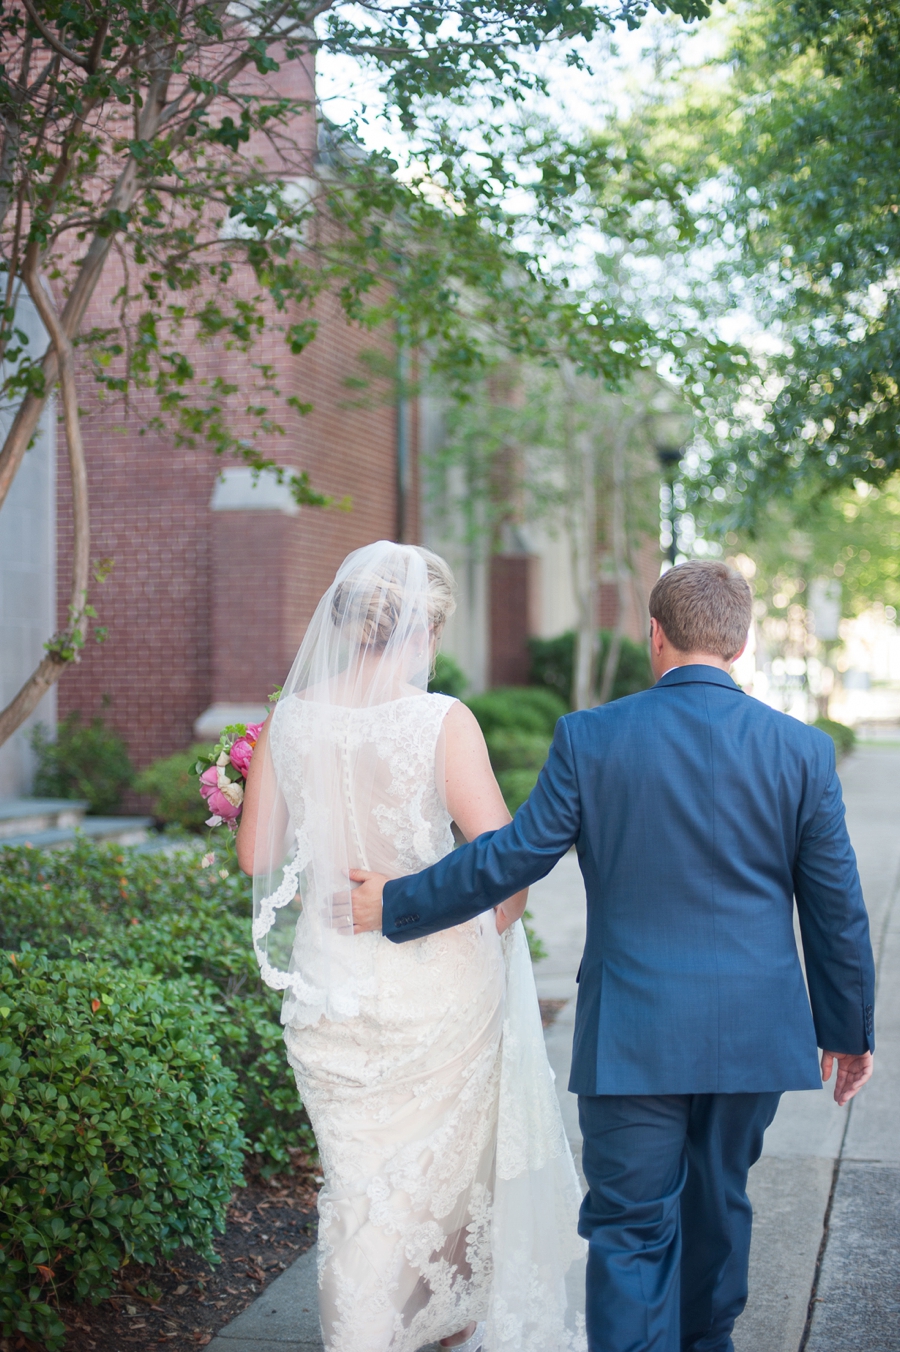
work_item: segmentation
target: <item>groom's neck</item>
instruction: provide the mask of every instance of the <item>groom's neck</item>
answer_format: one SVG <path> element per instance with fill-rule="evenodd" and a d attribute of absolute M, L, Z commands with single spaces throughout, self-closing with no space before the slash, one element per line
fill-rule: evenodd
<path fill-rule="evenodd" d="M 670 641 L 658 620 L 653 616 L 650 625 L 650 658 L 654 679 L 658 680 L 669 671 L 675 668 L 693 665 L 713 666 L 725 672 L 729 672 L 733 663 L 743 652 L 746 641 L 739 651 L 730 658 L 726 659 L 719 654 L 699 651 L 686 652 L 674 646 Z"/>
<path fill-rule="evenodd" d="M 685 653 L 667 644 L 661 652 L 651 652 L 651 662 L 654 678 L 658 680 L 669 671 L 676 668 L 694 665 L 703 665 L 715 667 L 727 673 L 731 669 L 732 661 L 727 661 L 717 654 L 699 652 Z"/>

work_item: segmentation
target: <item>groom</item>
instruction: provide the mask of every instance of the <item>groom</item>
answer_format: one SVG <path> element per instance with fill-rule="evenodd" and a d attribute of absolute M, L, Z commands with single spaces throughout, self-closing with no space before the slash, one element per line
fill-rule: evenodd
<path fill-rule="evenodd" d="M 650 599 L 653 689 L 559 720 L 551 750 L 532 795 L 507 828 L 486 833 L 420 874 L 384 883 L 372 874 L 352 896 L 355 924 L 401 942 L 467 921 L 548 873 L 570 846 L 576 844 L 587 893 L 587 938 L 581 966 L 570 1087 L 578 1096 L 587 1188 L 578 1229 L 588 1241 L 587 1314 L 590 1352 L 732 1352 L 731 1328 L 746 1302 L 751 1216 L 745 1185 L 783 1091 L 818 1088 L 817 1046 L 822 1048 L 822 1078 L 838 1063 L 835 1099 L 845 1104 L 872 1073 L 874 972 L 867 920 L 829 737 L 745 695 L 727 673 L 746 642 L 752 602 L 745 580 L 722 563 L 693 561 L 672 569 L 657 581 Z M 792 930 L 796 898 L 809 994 L 806 990 Z"/>

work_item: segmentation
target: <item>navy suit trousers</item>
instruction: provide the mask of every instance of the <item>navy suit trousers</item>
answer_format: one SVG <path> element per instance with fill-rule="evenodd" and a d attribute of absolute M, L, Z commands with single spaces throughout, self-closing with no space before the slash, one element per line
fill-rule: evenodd
<path fill-rule="evenodd" d="M 732 1352 L 731 1330 L 746 1301 L 752 1213 L 746 1190 L 748 1171 L 761 1154 L 764 1133 L 776 1113 L 779 1092 L 645 1096 L 580 1096 L 578 1102 L 583 1141 L 583 1167 L 589 1190 L 582 1205 L 578 1232 L 589 1242 L 587 1270 L 587 1327 L 590 1352 Z"/>

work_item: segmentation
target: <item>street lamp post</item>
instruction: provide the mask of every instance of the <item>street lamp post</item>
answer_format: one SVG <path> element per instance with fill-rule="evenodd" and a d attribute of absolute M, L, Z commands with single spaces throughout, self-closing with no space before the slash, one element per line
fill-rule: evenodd
<path fill-rule="evenodd" d="M 678 551 L 677 528 L 677 513 L 674 490 L 678 469 L 682 456 L 681 447 L 658 445 L 656 449 L 657 456 L 668 491 L 668 511 L 667 516 L 670 532 L 670 542 L 667 554 L 670 564 L 675 565 Z"/>

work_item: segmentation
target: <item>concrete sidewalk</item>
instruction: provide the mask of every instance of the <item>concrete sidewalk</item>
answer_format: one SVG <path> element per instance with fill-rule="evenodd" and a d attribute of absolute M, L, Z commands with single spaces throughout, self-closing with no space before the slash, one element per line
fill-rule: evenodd
<path fill-rule="evenodd" d="M 900 1352 L 900 906 L 897 901 L 900 866 L 900 745 L 860 748 L 841 768 L 852 838 L 857 851 L 879 965 L 876 1073 L 850 1109 L 837 1109 L 830 1090 L 785 1095 L 749 1184 L 755 1215 L 748 1305 L 735 1330 L 735 1352 Z M 584 942 L 584 892 L 575 854 L 571 853 L 531 892 L 529 908 L 549 956 L 534 969 L 539 997 L 568 1001 L 545 1036 L 569 1138 L 578 1163 L 581 1147 L 575 1098 L 566 1092 L 574 1017 L 575 974 Z M 260 1298 L 209 1344 L 210 1352 L 322 1352 L 316 1308 L 315 1253 L 308 1253 L 272 1284 Z"/>
<path fill-rule="evenodd" d="M 835 1161 L 833 1194 L 814 1297 L 806 1352 L 900 1352 L 900 746 L 872 746 L 861 748 L 842 769 L 852 839 L 857 850 L 878 964 L 875 1071 L 871 1080 L 849 1107 L 844 1136 Z"/>

